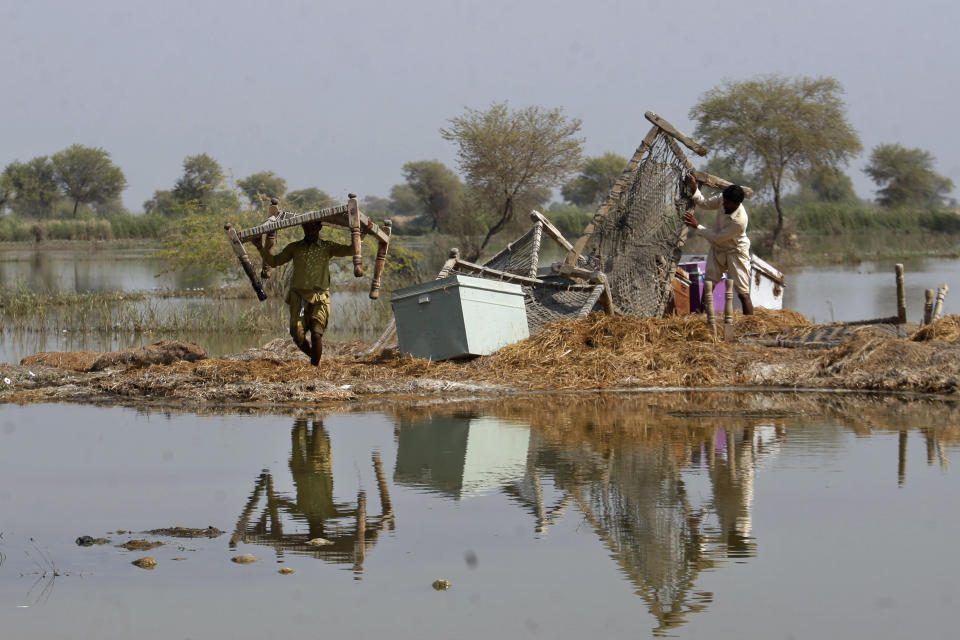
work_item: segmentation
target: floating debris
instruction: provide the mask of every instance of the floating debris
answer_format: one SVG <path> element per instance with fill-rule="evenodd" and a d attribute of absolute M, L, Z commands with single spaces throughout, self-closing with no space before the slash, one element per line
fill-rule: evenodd
<path fill-rule="evenodd" d="M 156 559 L 152 557 L 143 557 L 130 563 L 140 568 L 148 570 L 152 570 L 156 567 L 158 563 Z"/>
<path fill-rule="evenodd" d="M 99 537 L 94 539 L 92 536 L 88 536 L 84 535 L 86 536 L 81 536 L 76 539 L 76 544 L 79 546 L 86 546 L 101 545 L 110 543 L 110 539 Z"/>
<path fill-rule="evenodd" d="M 186 538 L 192 538 L 203 537 L 214 538 L 224 534 L 224 531 L 220 530 L 215 527 L 211 526 L 204 528 L 192 528 L 175 526 L 173 527 L 163 528 L 146 531 L 145 533 L 153 535 Z"/>
<path fill-rule="evenodd" d="M 117 547 L 129 550 L 147 550 L 161 546 L 165 543 L 157 541 L 149 541 L 142 539 L 134 539 L 136 540 L 131 540 L 121 545 L 117 545 Z"/>
<path fill-rule="evenodd" d="M 443 579 L 437 579 L 432 584 L 433 589 L 439 591 L 443 591 L 448 590 L 451 586 L 450 581 Z"/>
<path fill-rule="evenodd" d="M 307 544 L 311 546 L 324 546 L 331 545 L 334 543 L 324 538 L 315 538 L 308 541 Z"/>
<path fill-rule="evenodd" d="M 240 564 L 248 564 L 256 562 L 261 560 L 251 554 L 242 554 L 231 558 L 232 562 Z"/>
<path fill-rule="evenodd" d="M 284 567 L 280 569 L 279 568 L 278 573 L 282 575 L 291 575 L 295 573 L 295 572 L 292 568 L 286 567 Z"/>

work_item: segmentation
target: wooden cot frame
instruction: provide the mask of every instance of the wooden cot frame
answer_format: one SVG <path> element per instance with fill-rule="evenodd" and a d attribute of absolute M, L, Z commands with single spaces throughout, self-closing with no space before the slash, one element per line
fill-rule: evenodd
<path fill-rule="evenodd" d="M 374 300 L 378 299 L 384 267 L 392 232 L 392 222 L 387 220 L 380 226 L 360 210 L 356 193 L 348 193 L 348 203 L 310 212 L 296 213 L 280 209 L 278 200 L 272 198 L 269 210 L 270 216 L 264 223 L 247 229 L 238 229 L 228 222 L 223 226 L 231 246 L 259 299 L 263 301 L 267 296 L 245 249 L 242 244 L 265 234 L 274 234 L 279 230 L 314 222 L 350 230 L 353 253 L 354 277 L 362 277 L 364 273 L 362 250 L 362 236 L 369 235 L 377 239 L 378 245 L 369 297 Z"/>

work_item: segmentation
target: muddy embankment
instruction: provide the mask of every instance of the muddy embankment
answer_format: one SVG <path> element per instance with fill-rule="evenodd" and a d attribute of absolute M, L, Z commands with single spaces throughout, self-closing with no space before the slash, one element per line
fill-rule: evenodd
<path fill-rule="evenodd" d="M 531 339 L 506 347 L 493 355 L 465 361 L 436 362 L 401 356 L 390 349 L 357 358 L 363 343 L 327 343 L 321 367 L 316 368 L 286 340 L 276 340 L 261 347 L 225 357 L 206 357 L 200 346 L 171 340 L 123 352 L 47 352 L 27 357 L 18 365 L 0 364 L 0 402 L 28 403 L 57 401 L 162 405 L 198 409 L 211 405 L 270 409 L 361 401 L 365 406 L 378 402 L 429 398 L 447 400 L 538 392 L 575 391 L 620 391 L 674 388 L 810 389 L 926 393 L 955 397 L 960 389 L 960 315 L 947 316 L 926 327 L 898 336 L 887 327 L 844 327 L 839 342 L 830 348 L 790 348 L 774 346 L 778 339 L 795 344 L 804 336 L 839 333 L 830 325 L 813 325 L 797 312 L 760 310 L 756 316 L 735 316 L 736 341 L 716 342 L 700 315 L 654 319 L 594 314 L 585 319 L 557 321 Z"/>

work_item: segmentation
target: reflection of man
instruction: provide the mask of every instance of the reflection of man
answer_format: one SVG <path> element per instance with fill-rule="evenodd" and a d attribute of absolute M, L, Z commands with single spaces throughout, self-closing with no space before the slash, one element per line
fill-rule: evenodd
<path fill-rule="evenodd" d="M 264 248 L 261 236 L 250 240 L 258 250 L 265 264 L 274 267 L 293 261 L 293 273 L 286 301 L 289 305 L 290 315 L 290 334 L 299 349 L 310 357 L 312 366 L 318 365 L 322 354 L 322 338 L 328 323 L 330 311 L 330 283 L 329 262 L 332 257 L 353 255 L 352 246 L 319 239 L 322 222 L 310 222 L 303 225 L 304 239 L 288 244 L 278 255 L 271 255 L 269 248 Z M 309 329 L 310 341 L 305 335 Z"/>
<path fill-rule="evenodd" d="M 337 505 L 334 501 L 333 491 L 332 452 L 330 439 L 322 421 L 317 420 L 313 422 L 313 428 L 309 429 L 306 419 L 296 419 L 291 433 L 292 447 L 289 465 L 296 489 L 296 498 L 295 509 L 305 516 L 311 537 L 322 537 L 324 533 L 324 522 L 349 512 L 348 505 Z"/>
<path fill-rule="evenodd" d="M 692 198 L 698 207 L 705 209 L 722 209 L 722 214 L 718 213 L 712 229 L 699 224 L 694 214 L 690 211 L 684 215 L 684 222 L 700 231 L 710 244 L 706 267 L 706 279 L 714 283 L 721 281 L 723 272 L 727 271 L 732 280 L 745 315 L 753 314 L 753 307 L 750 295 L 750 271 L 751 267 L 750 242 L 746 234 L 748 216 L 742 204 L 744 197 L 744 190 L 739 185 L 730 185 L 721 194 L 708 199 L 699 192 L 696 178 L 689 172 L 685 177 L 685 183 L 688 189 L 693 192 Z"/>

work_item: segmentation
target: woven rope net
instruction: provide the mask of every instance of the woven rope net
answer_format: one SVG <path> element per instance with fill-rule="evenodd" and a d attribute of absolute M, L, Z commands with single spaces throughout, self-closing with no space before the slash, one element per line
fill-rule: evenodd
<path fill-rule="evenodd" d="M 674 152 L 675 144 L 661 131 L 606 215 L 600 220 L 583 250 L 583 257 L 588 268 L 601 270 L 607 275 L 615 305 L 623 312 L 643 317 L 660 317 L 664 312 L 684 238 L 683 213 L 690 202 L 681 185 L 686 170 L 682 159 Z"/>

